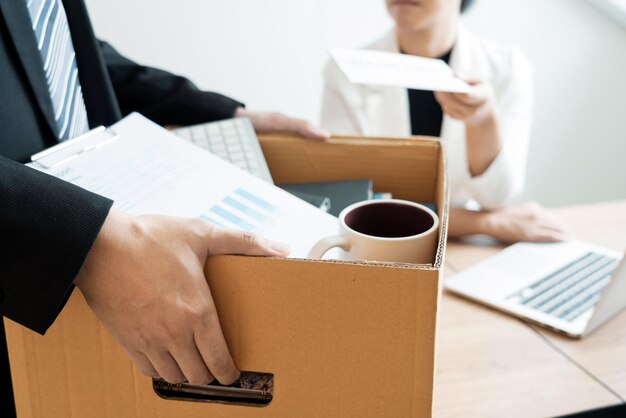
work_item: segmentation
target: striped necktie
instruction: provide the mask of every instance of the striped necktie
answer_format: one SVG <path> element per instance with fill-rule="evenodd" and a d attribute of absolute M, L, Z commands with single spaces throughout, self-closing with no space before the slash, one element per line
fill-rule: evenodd
<path fill-rule="evenodd" d="M 33 28 L 42 60 L 52 103 L 57 127 L 57 137 L 62 141 L 78 136 L 88 131 L 88 120 L 79 79 L 75 55 L 65 12 L 61 0 L 25 0 L 27 5 Z"/>

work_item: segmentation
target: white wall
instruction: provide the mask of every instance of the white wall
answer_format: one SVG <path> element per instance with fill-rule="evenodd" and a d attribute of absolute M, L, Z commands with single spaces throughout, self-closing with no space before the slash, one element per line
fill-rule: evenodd
<path fill-rule="evenodd" d="M 502 41 L 518 44 L 528 55 L 535 68 L 535 111 L 528 170 L 527 196 L 548 205 L 555 205 L 626 197 L 626 28 L 607 18 L 584 0 L 477 0 L 476 8 L 468 14 L 467 24 L 477 32 Z"/>
<path fill-rule="evenodd" d="M 338 42 L 342 45 L 356 47 L 376 37 L 382 27 L 390 24 L 385 12 L 383 0 L 200 0 L 87 0 L 96 33 L 134 59 L 186 75 L 202 87 L 222 92 L 245 102 L 248 108 L 280 111 L 317 121 L 319 109 L 321 82 L 320 73 L 326 57 L 325 47 Z"/>
<path fill-rule="evenodd" d="M 354 47 L 366 44 L 380 35 L 390 24 L 384 9 L 384 0 L 238 0 L 216 1 L 186 0 L 87 0 L 96 33 L 136 60 L 186 75 L 203 88 L 219 91 L 244 101 L 250 109 L 275 110 L 318 121 L 321 82 L 320 73 L 326 57 L 325 48 L 331 46 Z M 491 38 L 520 45 L 535 67 L 536 107 L 529 162 L 527 196 L 549 206 L 626 197 L 626 171 L 622 159 L 626 158 L 626 27 L 620 26 L 599 13 L 584 0 L 479 0 L 465 18 L 468 27 Z"/>

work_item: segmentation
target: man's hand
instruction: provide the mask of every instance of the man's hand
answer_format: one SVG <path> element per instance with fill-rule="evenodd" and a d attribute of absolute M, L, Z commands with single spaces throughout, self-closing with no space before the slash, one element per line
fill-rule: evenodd
<path fill-rule="evenodd" d="M 472 87 L 471 93 L 459 93 L 435 92 L 435 98 L 441 106 L 443 111 L 451 117 L 462 121 L 469 125 L 478 126 L 486 122 L 495 117 L 495 102 L 493 90 L 489 83 L 470 80 L 468 82 Z"/>
<path fill-rule="evenodd" d="M 186 380 L 193 384 L 208 384 L 214 377 L 224 384 L 229 384 L 238 379 L 239 373 L 230 354 L 222 332 L 214 303 L 203 270 L 208 255 L 231 254 L 285 256 L 288 252 L 287 246 L 248 233 L 219 228 L 200 220 L 151 215 L 135 217 L 112 210 L 75 281 L 91 308 L 117 341 L 127 352 L 142 373 L 176 383 Z"/>
<path fill-rule="evenodd" d="M 299 119 L 292 118 L 276 112 L 252 112 L 248 111 L 242 107 L 236 109 L 234 117 L 246 117 L 250 118 L 256 131 L 261 132 L 268 132 L 277 131 L 288 132 L 298 134 L 308 139 L 319 140 L 325 140 L 330 137 L 330 133 L 326 131 L 316 127 L 307 121 Z"/>

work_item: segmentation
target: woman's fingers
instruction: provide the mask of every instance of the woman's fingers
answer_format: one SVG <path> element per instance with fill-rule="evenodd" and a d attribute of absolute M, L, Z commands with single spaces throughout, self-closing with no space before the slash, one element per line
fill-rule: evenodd
<path fill-rule="evenodd" d="M 470 118 L 476 114 L 477 109 L 472 107 L 463 106 L 453 103 L 446 103 L 442 105 L 442 109 L 444 113 L 456 119 L 463 120 Z"/>
<path fill-rule="evenodd" d="M 480 109 L 484 102 L 482 101 L 476 104 L 469 104 L 463 101 L 459 98 L 465 94 L 463 94 L 440 92 L 435 92 L 435 97 L 439 104 L 441 105 L 444 112 L 453 118 L 462 120 L 473 117 Z"/>
<path fill-rule="evenodd" d="M 525 241 L 538 242 L 559 242 L 565 240 L 567 237 L 562 231 L 549 228 L 536 228 L 536 229 L 529 231 Z"/>

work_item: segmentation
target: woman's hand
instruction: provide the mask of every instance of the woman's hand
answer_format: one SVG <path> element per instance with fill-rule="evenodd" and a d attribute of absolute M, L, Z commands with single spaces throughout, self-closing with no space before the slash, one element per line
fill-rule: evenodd
<path fill-rule="evenodd" d="M 523 241 L 530 242 L 556 242 L 568 239 L 569 235 L 565 228 L 561 225 L 538 204 L 533 202 L 520 205 L 489 211 L 472 211 L 460 208 L 454 208 L 450 209 L 449 230 L 449 235 L 452 239 L 470 235 L 481 234 L 490 236 L 504 243 L 510 244 Z"/>
<path fill-rule="evenodd" d="M 435 97 L 445 113 L 451 117 L 465 122 L 466 132 L 466 143 L 468 170 L 472 176 L 478 176 L 484 173 L 488 169 L 499 153 L 502 146 L 502 140 L 496 113 L 496 103 L 494 93 L 490 83 L 472 80 L 468 80 L 472 88 L 471 93 L 453 93 L 435 92 Z"/>
<path fill-rule="evenodd" d="M 466 82 L 472 86 L 471 92 L 467 93 L 459 93 L 435 92 L 435 97 L 445 113 L 455 119 L 461 120 L 469 125 L 478 126 L 483 124 L 495 117 L 495 100 L 493 90 L 489 83 L 479 81 L 471 80 Z"/>
<path fill-rule="evenodd" d="M 562 241 L 568 238 L 568 234 L 564 228 L 538 204 L 533 202 L 514 206 L 485 213 L 482 222 L 484 233 L 493 237 L 504 243 L 513 243 L 522 241 L 533 242 L 555 242 Z"/>

